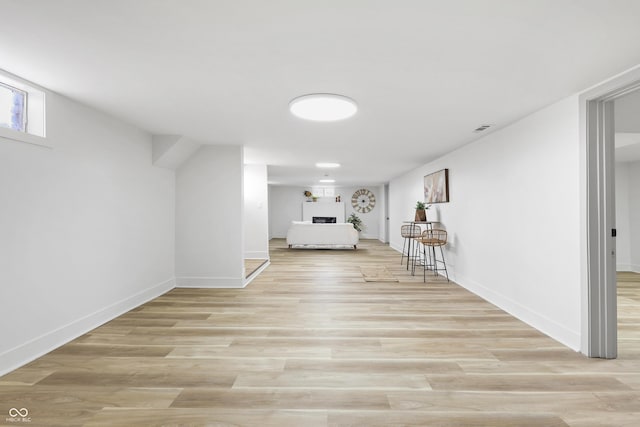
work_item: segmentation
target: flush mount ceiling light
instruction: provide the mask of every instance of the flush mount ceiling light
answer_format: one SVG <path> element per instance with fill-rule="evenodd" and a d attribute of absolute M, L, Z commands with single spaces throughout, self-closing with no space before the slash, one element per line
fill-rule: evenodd
<path fill-rule="evenodd" d="M 336 181 L 333 179 L 320 179 L 319 182 L 322 183 L 333 183 Z"/>
<path fill-rule="evenodd" d="M 345 119 L 354 115 L 357 111 L 357 104 L 351 99 L 342 95 L 323 93 L 305 95 L 295 98 L 290 102 L 289 107 L 292 114 L 303 119 L 315 121 L 335 121 Z"/>
<path fill-rule="evenodd" d="M 321 168 L 335 168 L 340 167 L 340 164 L 338 163 L 324 162 L 318 162 L 317 164 L 316 162 L 316 167 Z"/>

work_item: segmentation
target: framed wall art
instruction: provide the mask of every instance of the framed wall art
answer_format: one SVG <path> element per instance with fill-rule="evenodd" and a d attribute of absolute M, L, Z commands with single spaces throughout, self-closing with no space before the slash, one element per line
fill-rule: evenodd
<path fill-rule="evenodd" d="M 449 202 L 448 169 L 442 169 L 442 170 L 429 174 L 424 177 L 424 202 L 428 204 Z"/>

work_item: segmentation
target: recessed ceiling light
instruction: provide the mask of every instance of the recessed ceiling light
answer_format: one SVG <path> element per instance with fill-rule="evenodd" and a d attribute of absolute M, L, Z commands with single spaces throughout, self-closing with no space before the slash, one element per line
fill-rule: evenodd
<path fill-rule="evenodd" d="M 333 179 L 322 179 L 320 180 L 319 181 L 319 182 L 324 183 L 333 183 L 336 181 Z"/>
<path fill-rule="evenodd" d="M 324 162 L 318 162 L 317 164 L 316 162 L 316 167 L 321 168 L 335 168 L 340 167 L 340 164 L 338 163 Z"/>
<path fill-rule="evenodd" d="M 317 93 L 300 96 L 292 100 L 288 106 L 292 114 L 303 119 L 315 121 L 335 121 L 345 119 L 354 115 L 357 111 L 357 104 L 351 99 L 342 95 L 323 93 Z"/>

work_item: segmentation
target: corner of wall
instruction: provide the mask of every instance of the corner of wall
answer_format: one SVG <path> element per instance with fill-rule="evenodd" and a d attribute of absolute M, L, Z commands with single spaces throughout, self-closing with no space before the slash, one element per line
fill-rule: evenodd
<path fill-rule="evenodd" d="M 179 135 L 153 135 L 152 140 L 152 159 L 154 166 L 175 170 L 193 155 L 202 145 Z"/>

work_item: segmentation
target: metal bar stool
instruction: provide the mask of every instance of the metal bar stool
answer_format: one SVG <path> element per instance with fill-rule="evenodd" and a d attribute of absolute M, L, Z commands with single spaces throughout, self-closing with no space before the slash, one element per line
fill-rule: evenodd
<path fill-rule="evenodd" d="M 423 279 L 426 283 L 426 270 L 429 269 L 433 271 L 434 275 L 438 275 L 438 271 L 444 271 L 448 282 L 449 280 L 448 273 L 442 247 L 447 244 L 447 231 L 440 229 L 428 229 L 423 232 L 422 233 L 421 237 L 417 238 L 415 242 L 422 244 L 423 264 Z M 436 254 L 436 247 L 440 247 L 441 259 L 437 259 Z M 416 260 L 414 257 L 414 271 L 415 269 Z M 438 268 L 438 263 L 442 265 L 442 268 Z"/>
<path fill-rule="evenodd" d="M 407 270 L 412 256 L 410 253 L 413 239 L 420 237 L 422 233 L 421 226 L 414 224 L 408 225 L 401 225 L 401 235 L 404 239 L 401 260 L 401 266 L 405 255 L 405 246 L 406 248 L 406 255 L 408 259 L 407 264 Z M 415 258 L 415 254 L 413 257 Z"/>

